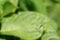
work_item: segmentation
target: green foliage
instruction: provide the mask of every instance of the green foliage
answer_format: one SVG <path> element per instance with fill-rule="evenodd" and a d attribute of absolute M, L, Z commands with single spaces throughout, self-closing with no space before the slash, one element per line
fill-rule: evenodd
<path fill-rule="evenodd" d="M 9 37 L 10 39 L 10 40 L 15 40 L 15 38 L 12 39 L 12 37 L 10 38 L 9 36 L 13 36 L 16 37 L 17 37 L 22 40 L 60 40 L 60 17 L 59 19 L 60 15 L 60 1 L 58 0 L 0 0 L 0 28 L 1 26 L 0 31 L 0 36 L 3 36 L 1 37 L 0 38 L 0 40 L 5 40 L 5 39 L 9 40 Z M 8 37 L 7 39 L 5 36 L 8 36 Z"/>
<path fill-rule="evenodd" d="M 6 40 L 4 39 L 0 39 L 1 40 Z"/>

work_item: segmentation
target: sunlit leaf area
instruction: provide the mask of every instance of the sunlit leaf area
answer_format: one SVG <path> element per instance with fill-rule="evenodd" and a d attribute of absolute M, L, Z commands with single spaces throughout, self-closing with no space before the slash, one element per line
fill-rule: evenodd
<path fill-rule="evenodd" d="M 0 0 L 0 40 L 60 40 L 60 0 Z"/>

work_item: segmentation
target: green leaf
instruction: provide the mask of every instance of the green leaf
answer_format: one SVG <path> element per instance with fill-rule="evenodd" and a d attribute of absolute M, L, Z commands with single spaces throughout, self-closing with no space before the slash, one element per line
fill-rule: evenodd
<path fill-rule="evenodd" d="M 16 8 L 15 6 L 8 2 L 6 2 L 3 6 L 3 14 L 1 14 L 5 16 L 12 12 L 15 12 Z"/>
<path fill-rule="evenodd" d="M 7 39 L 0 38 L 0 40 L 5 40 Z"/>
<path fill-rule="evenodd" d="M 28 11 L 28 9 L 25 2 L 27 1 L 25 0 L 19 0 L 19 5 L 20 11 L 22 9 L 24 11 Z"/>
<path fill-rule="evenodd" d="M 53 32 L 49 32 L 45 33 L 45 34 L 42 38 L 42 40 L 60 40 L 59 35 L 58 37 L 57 33 Z M 52 31 L 52 30 L 51 29 L 51 31 Z"/>
<path fill-rule="evenodd" d="M 15 11 L 18 7 L 18 0 L 0 0 L 0 14 L 3 16 L 5 16 L 13 12 L 15 12 Z M 1 14 L 1 12 L 2 12 L 2 13 Z"/>
<path fill-rule="evenodd" d="M 0 6 L 7 2 L 9 0 L 0 0 Z"/>
<path fill-rule="evenodd" d="M 3 8 L 2 10 L 4 4 L 9 0 L 0 0 L 0 22 L 1 20 L 1 19 L 3 15 L 2 16 L 3 12 Z"/>
<path fill-rule="evenodd" d="M 49 17 L 50 17 L 56 21 L 58 25 L 58 31 L 57 31 L 60 37 L 60 32 L 59 34 L 60 30 L 60 4 L 55 4 L 54 8 L 53 9 L 49 15 Z"/>
<path fill-rule="evenodd" d="M 44 0 L 31 0 L 31 3 L 32 1 L 35 6 L 36 11 L 42 13 L 46 14 L 47 16 L 47 11 L 46 6 L 44 2 Z"/>
<path fill-rule="evenodd" d="M 46 29 L 51 27 L 53 31 L 54 29 L 54 33 L 55 31 L 57 26 L 56 26 L 55 22 L 54 22 L 45 15 L 41 14 L 42 13 L 32 12 L 19 12 L 16 16 L 16 14 L 8 18 L 4 18 L 2 21 L 2 26 L 1 33 L 4 34 L 9 35 L 13 35 L 21 38 L 27 40 L 37 39 L 37 38 L 41 37 L 41 36 L 43 32 L 43 31 L 50 32 L 51 29 Z M 54 27 L 54 25 L 55 25 L 55 26 Z"/>
<path fill-rule="evenodd" d="M 18 0 L 10 0 L 8 1 L 16 7 L 18 6 Z"/>

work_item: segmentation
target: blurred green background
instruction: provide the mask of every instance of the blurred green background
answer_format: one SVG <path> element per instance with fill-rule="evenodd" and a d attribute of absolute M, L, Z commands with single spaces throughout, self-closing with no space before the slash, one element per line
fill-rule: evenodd
<path fill-rule="evenodd" d="M 24 11 L 35 11 L 35 12 L 38 12 L 43 14 L 46 15 L 57 23 L 58 27 L 57 27 L 58 29 L 57 29 L 57 32 L 59 37 L 60 36 L 60 0 L 0 0 L 0 31 L 2 26 L 1 26 L 2 24 L 1 24 L 1 21 L 2 21 L 3 17 L 8 17 L 11 16 L 12 14 L 14 14 L 14 13 L 18 13 L 18 12 L 24 12 Z M 9 38 L 8 38 L 8 35 L 7 38 L 6 38 L 7 40 L 10 39 L 10 40 L 17 40 L 18 39 L 18 40 L 21 40 L 18 38 L 15 39 L 15 37 L 13 37 L 13 39 L 12 39 L 12 36 L 9 36 Z M 5 35 L 0 35 L 1 38 L 4 38 L 5 37 Z M 4 39 L 0 39 L 0 40 L 4 40 Z M 11 37 L 11 38 L 10 38 Z M 7 39 L 8 38 L 8 39 Z"/>

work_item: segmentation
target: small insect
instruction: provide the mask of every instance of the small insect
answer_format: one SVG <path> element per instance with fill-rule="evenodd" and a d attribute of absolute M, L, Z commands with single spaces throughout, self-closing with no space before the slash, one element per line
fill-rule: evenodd
<path fill-rule="evenodd" d="M 44 25 L 41 24 L 39 28 L 39 29 Z"/>
<path fill-rule="evenodd" d="M 40 32 L 43 28 L 43 25 L 41 24 L 35 29 Z"/>

